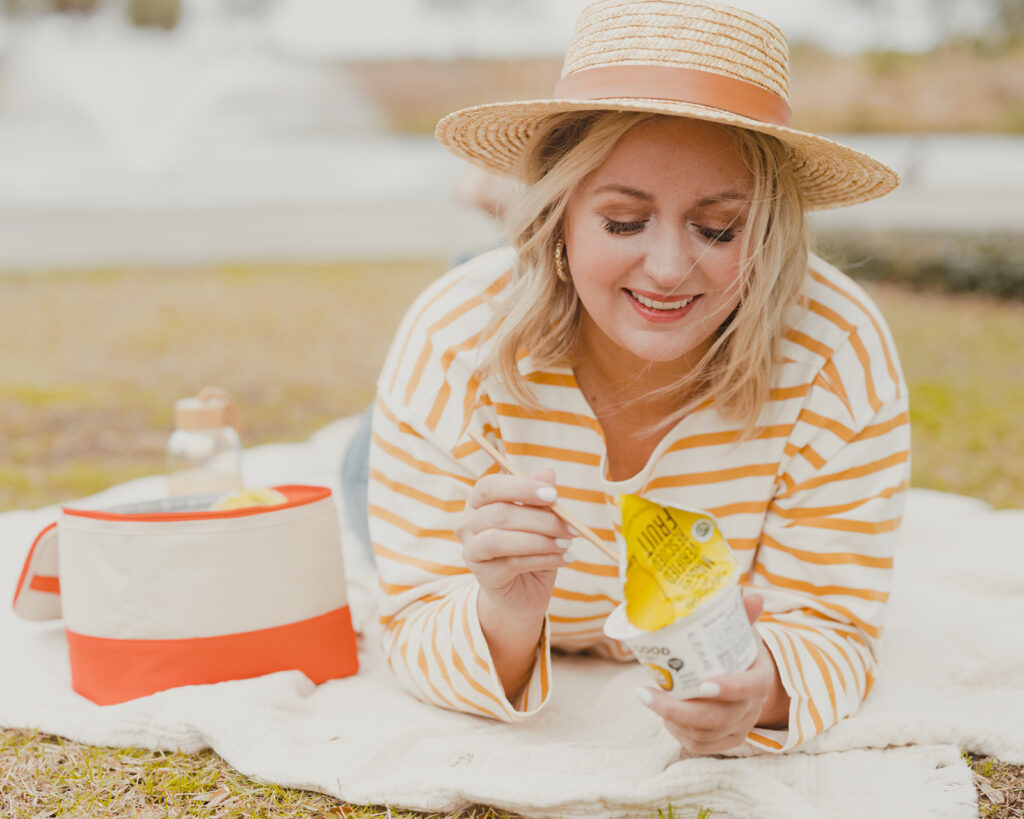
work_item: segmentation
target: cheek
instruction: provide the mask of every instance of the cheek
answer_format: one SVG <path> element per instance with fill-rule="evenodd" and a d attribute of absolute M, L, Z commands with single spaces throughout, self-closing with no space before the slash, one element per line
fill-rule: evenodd
<path fill-rule="evenodd" d="M 584 235 L 577 234 L 568 249 L 568 255 L 570 271 L 577 285 L 596 284 L 606 284 L 616 281 L 628 267 L 632 258 L 624 243 L 611 241 L 604 231 L 592 231 Z"/>
<path fill-rule="evenodd" d="M 737 293 L 741 290 L 741 286 L 744 276 L 741 266 L 741 251 L 739 247 L 733 248 L 731 246 L 719 253 L 715 253 L 712 258 L 707 258 L 704 267 L 705 274 L 714 288 L 724 292 Z"/>

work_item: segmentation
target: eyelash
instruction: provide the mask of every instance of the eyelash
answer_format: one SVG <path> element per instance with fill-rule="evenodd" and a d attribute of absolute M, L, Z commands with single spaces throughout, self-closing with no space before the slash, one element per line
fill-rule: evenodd
<path fill-rule="evenodd" d="M 607 218 L 603 220 L 605 230 L 609 233 L 615 235 L 629 235 L 637 232 L 645 226 L 648 221 L 618 222 Z M 698 233 L 706 239 L 715 243 L 725 244 L 734 240 L 737 232 L 732 228 L 718 229 L 701 227 L 697 227 Z"/>
<path fill-rule="evenodd" d="M 603 220 L 605 230 L 614 235 L 626 235 L 636 233 L 646 225 L 646 220 L 630 222 L 618 222 L 607 218 Z"/>
<path fill-rule="evenodd" d="M 736 232 L 732 227 L 719 230 L 710 228 L 698 227 L 697 230 L 702 236 L 710 241 L 717 243 L 728 243 L 734 240 L 736 236 Z"/>

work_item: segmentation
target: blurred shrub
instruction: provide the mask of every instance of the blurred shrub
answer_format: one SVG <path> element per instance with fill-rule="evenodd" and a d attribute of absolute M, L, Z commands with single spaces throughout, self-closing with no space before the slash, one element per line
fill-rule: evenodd
<path fill-rule="evenodd" d="M 869 51 L 864 54 L 864 62 L 869 71 L 876 75 L 883 76 L 891 76 L 904 69 L 912 67 L 915 61 L 914 56 L 909 54 L 892 50 L 882 50 L 878 51 Z"/>
<path fill-rule="evenodd" d="M 919 233 L 886 234 L 851 232 L 823 234 L 818 243 L 818 253 L 857 279 L 882 281 L 919 288 L 937 289 L 952 292 L 975 292 L 1002 298 L 1024 299 L 1024 234 L 1017 233 L 984 235 Z"/>
<path fill-rule="evenodd" d="M 1024 0 L 996 0 L 997 18 L 1000 28 L 1004 34 L 1013 37 L 1019 37 L 1024 34 Z"/>
<path fill-rule="evenodd" d="M 101 0 L 1 0 L 0 9 L 5 15 L 14 17 L 20 15 L 47 13 L 51 11 L 73 13 L 90 13 L 96 10 L 101 4 Z"/>
<path fill-rule="evenodd" d="M 180 21 L 181 13 L 181 0 L 129 0 L 127 10 L 129 18 L 134 25 L 142 27 L 155 27 L 169 30 L 175 28 Z"/>
<path fill-rule="evenodd" d="M 54 9 L 59 12 L 88 13 L 94 11 L 99 4 L 97 0 L 52 0 L 52 4 Z"/>

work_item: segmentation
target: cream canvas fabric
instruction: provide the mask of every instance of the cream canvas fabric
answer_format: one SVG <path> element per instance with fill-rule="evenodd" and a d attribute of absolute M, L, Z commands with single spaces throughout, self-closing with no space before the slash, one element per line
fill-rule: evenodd
<path fill-rule="evenodd" d="M 25 623 L 7 609 L 0 617 L 0 725 L 37 728 L 85 742 L 193 751 L 209 745 L 243 773 L 284 785 L 320 790 L 349 801 L 444 812 L 483 802 L 531 816 L 648 815 L 670 803 L 683 815 L 702 806 L 738 819 L 822 817 L 963 819 L 978 816 L 971 773 L 959 754 L 962 747 L 1024 764 L 1024 644 L 1019 635 L 1024 609 L 1024 511 L 996 512 L 974 499 L 916 490 L 910 496 L 877 685 L 861 710 L 798 753 L 772 757 L 679 759 L 678 747 L 632 691 L 647 680 L 640 666 L 561 656 L 553 661 L 553 698 L 535 717 L 513 726 L 420 704 L 398 688 L 379 652 L 374 607 L 377 584 L 366 559 L 343 528 L 349 599 L 360 636 L 360 673 L 316 687 L 295 671 L 249 680 L 176 689 L 121 705 L 98 707 L 70 691 L 65 639 L 58 623 Z M 343 419 L 304 444 L 271 445 L 246 452 L 245 469 L 249 484 L 304 483 L 332 484 L 353 421 Z M 0 514 L 0 581 L 12 594 L 28 545 L 55 510 Z M 89 501 L 97 506 L 153 496 L 160 478 L 123 484 Z"/>
<path fill-rule="evenodd" d="M 238 518 L 148 522 L 116 522 L 61 515 L 60 530 L 61 597 L 65 624 L 75 632 L 112 639 L 187 639 L 219 636 L 274 627 L 315 617 L 346 605 L 343 565 L 336 549 L 338 524 L 330 497 L 300 506 Z M 150 582 L 136 582 L 141 575 Z"/>

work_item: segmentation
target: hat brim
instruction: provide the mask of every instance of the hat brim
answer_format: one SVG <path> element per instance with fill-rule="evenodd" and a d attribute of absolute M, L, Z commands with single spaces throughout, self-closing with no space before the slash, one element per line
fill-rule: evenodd
<path fill-rule="evenodd" d="M 671 100 L 610 99 L 592 100 L 540 100 L 486 104 L 460 110 L 446 116 L 437 125 L 435 137 L 452 153 L 487 169 L 506 175 L 515 175 L 527 145 L 540 123 L 552 115 L 565 112 L 606 110 L 657 113 L 731 125 L 775 136 L 790 147 L 797 179 L 802 192 L 805 208 L 809 210 L 834 208 L 868 201 L 884 195 L 899 185 L 899 175 L 886 165 L 861 152 L 826 138 L 782 126 L 768 124 L 719 109 Z"/>

